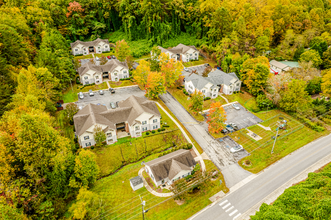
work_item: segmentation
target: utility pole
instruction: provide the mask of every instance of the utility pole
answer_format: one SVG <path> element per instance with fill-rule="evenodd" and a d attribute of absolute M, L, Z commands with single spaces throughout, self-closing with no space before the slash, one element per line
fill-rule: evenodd
<path fill-rule="evenodd" d="M 70 81 L 72 90 L 73 92 L 72 80 L 71 78 Z"/>
<path fill-rule="evenodd" d="M 144 217 L 144 213 L 148 212 L 148 210 L 144 210 L 144 206 L 146 205 L 146 202 L 141 199 L 143 198 L 139 195 L 141 201 L 142 209 L 142 214 L 143 220 L 146 219 Z"/>
<path fill-rule="evenodd" d="M 274 148 L 277 138 L 279 130 L 279 127 L 277 127 L 277 131 L 275 139 L 273 145 L 271 152 L 272 155 Z"/>

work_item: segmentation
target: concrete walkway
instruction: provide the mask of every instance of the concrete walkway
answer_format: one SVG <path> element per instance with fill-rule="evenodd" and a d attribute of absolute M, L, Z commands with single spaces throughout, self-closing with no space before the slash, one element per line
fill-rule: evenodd
<path fill-rule="evenodd" d="M 271 131 L 271 128 L 270 127 L 266 127 L 260 124 L 257 124 L 257 125 L 266 130 Z"/>
<path fill-rule="evenodd" d="M 106 81 L 108 88 L 109 89 L 110 88 L 109 81 Z"/>
<path fill-rule="evenodd" d="M 196 148 L 193 143 L 190 139 L 188 135 L 187 135 L 185 131 L 180 125 L 166 110 L 157 102 L 156 103 L 168 116 L 177 126 L 181 131 L 188 142 L 192 144 L 193 148 L 192 148 L 197 156 L 198 160 L 199 159 L 201 166 L 202 171 L 206 171 L 206 167 L 202 157 L 199 152 Z"/>
<path fill-rule="evenodd" d="M 156 196 L 161 197 L 169 197 L 175 195 L 172 192 L 168 193 L 159 193 L 152 189 L 147 182 L 143 176 L 142 173 L 144 170 L 144 168 L 141 168 L 138 173 L 138 174 L 142 179 L 144 183 L 146 189 L 151 193 Z"/>
<path fill-rule="evenodd" d="M 222 93 L 219 93 L 219 96 L 223 98 L 227 103 L 229 103 L 228 99 L 223 96 L 222 97 Z"/>

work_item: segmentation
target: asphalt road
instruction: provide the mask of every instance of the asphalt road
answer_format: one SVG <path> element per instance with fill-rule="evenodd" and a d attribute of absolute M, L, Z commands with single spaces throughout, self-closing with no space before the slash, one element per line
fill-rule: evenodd
<path fill-rule="evenodd" d="M 177 118 L 186 128 L 208 156 L 212 161 L 221 171 L 224 176 L 226 184 L 229 187 L 233 186 L 241 181 L 251 175 L 251 173 L 241 168 L 237 163 L 236 159 L 229 149 L 223 146 L 220 142 L 215 139 L 208 133 L 203 125 L 203 123 L 199 123 L 184 109 L 182 105 L 175 100 L 170 94 L 167 93 L 159 97 L 162 98 L 161 99 Z"/>
<path fill-rule="evenodd" d="M 227 196 L 217 204 L 206 210 L 194 218 L 194 220 L 210 220 L 221 219 L 219 220 L 235 219 L 239 220 L 241 215 L 278 188 L 309 167 L 331 153 L 331 135 L 328 136 L 313 142 L 291 154 L 261 173 L 255 178 L 243 186 Z"/>

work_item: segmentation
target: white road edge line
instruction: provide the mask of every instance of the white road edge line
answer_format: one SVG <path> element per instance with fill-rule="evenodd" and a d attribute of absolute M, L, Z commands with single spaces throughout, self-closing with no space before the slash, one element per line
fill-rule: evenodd
<path fill-rule="evenodd" d="M 236 210 L 229 214 L 229 216 L 231 216 L 235 214 L 238 210 L 236 208 Z"/>
<path fill-rule="evenodd" d="M 233 219 L 234 220 L 240 216 L 242 214 L 240 213 L 236 215 Z"/>
<path fill-rule="evenodd" d="M 231 207 L 224 212 L 227 212 L 234 208 L 234 206 Z"/>
<path fill-rule="evenodd" d="M 224 209 L 231 205 L 231 203 L 229 203 L 222 208 L 223 209 Z"/>
<path fill-rule="evenodd" d="M 218 205 L 221 206 L 225 203 L 229 201 L 227 200 L 223 201 L 223 202 Z"/>

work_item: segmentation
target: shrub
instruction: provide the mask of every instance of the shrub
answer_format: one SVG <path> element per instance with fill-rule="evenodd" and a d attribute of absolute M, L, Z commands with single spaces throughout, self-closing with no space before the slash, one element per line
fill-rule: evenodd
<path fill-rule="evenodd" d="M 205 96 L 204 101 L 212 99 L 210 97 L 206 97 Z"/>
<path fill-rule="evenodd" d="M 297 114 L 296 113 L 296 118 L 303 123 L 308 127 L 318 132 L 322 132 L 326 129 L 325 128 L 321 126 L 314 122 L 313 122 L 306 118 Z"/>
<path fill-rule="evenodd" d="M 89 147 L 92 149 L 94 149 L 94 146 Z"/>
<path fill-rule="evenodd" d="M 161 132 L 161 128 L 160 128 L 156 130 L 159 132 Z"/>
<path fill-rule="evenodd" d="M 169 127 L 169 125 L 168 124 L 164 124 L 163 127 Z"/>
<path fill-rule="evenodd" d="M 165 131 L 165 128 L 162 128 L 161 131 Z"/>
<path fill-rule="evenodd" d="M 155 132 L 155 130 L 150 131 L 154 134 Z"/>
<path fill-rule="evenodd" d="M 146 132 L 146 135 L 149 135 L 150 133 L 151 132 Z"/>
<path fill-rule="evenodd" d="M 274 106 L 273 102 L 269 99 L 267 98 L 265 94 L 259 94 L 256 99 L 257 104 L 259 108 L 263 109 L 267 109 L 267 106 L 269 110 L 270 109 L 274 108 Z"/>
<path fill-rule="evenodd" d="M 188 149 L 192 149 L 193 145 L 190 143 L 188 143 L 187 146 Z"/>

